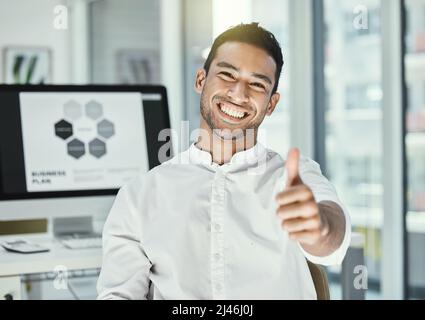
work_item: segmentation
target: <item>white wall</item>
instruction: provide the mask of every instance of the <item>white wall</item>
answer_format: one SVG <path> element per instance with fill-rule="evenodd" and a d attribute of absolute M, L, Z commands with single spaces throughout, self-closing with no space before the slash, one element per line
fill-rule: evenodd
<path fill-rule="evenodd" d="M 8 46 L 41 46 L 50 48 L 52 53 L 52 84 L 71 83 L 117 83 L 117 52 L 123 49 L 145 49 L 158 51 L 158 68 L 155 82 L 162 83 L 167 86 L 172 127 L 178 128 L 183 115 L 183 107 L 184 87 L 181 28 L 182 28 L 181 15 L 182 2 L 175 0 L 100 0 L 89 2 L 88 11 L 80 10 L 85 0 L 0 0 L 0 83 L 4 82 L 3 61 L 3 49 Z M 56 30 L 53 24 L 55 16 L 54 9 L 57 4 L 68 6 L 68 30 Z"/>
<path fill-rule="evenodd" d="M 50 48 L 52 53 L 52 62 L 51 66 L 52 74 L 52 83 L 69 83 L 71 79 L 70 53 L 70 30 L 58 30 L 53 27 L 53 22 L 55 16 L 53 10 L 56 5 L 66 3 L 66 1 L 60 0 L 0 0 L 0 83 L 4 83 L 4 51 L 5 47 L 14 46 L 44 46 Z"/>
<path fill-rule="evenodd" d="M 165 85 L 167 89 L 170 115 L 172 128 L 179 130 L 179 125 L 183 115 L 183 98 L 184 94 L 183 77 L 183 65 L 182 49 L 183 43 L 181 14 L 182 4 L 181 0 L 104 0 L 91 3 L 91 10 L 91 79 L 92 83 L 103 84 L 110 84 L 119 83 L 118 74 L 117 55 L 120 50 L 152 50 L 158 54 L 158 67 L 153 77 L 154 82 Z M 178 150 L 178 146 L 174 145 L 174 150 Z"/>
<path fill-rule="evenodd" d="M 117 83 L 117 63 L 116 59 L 118 51 L 124 49 L 142 49 L 157 50 L 159 55 L 160 41 L 160 18 L 159 1 L 155 0 L 105 0 L 92 3 L 91 8 L 91 32 L 92 30 L 91 41 L 92 83 L 105 83 L 110 84 Z"/>

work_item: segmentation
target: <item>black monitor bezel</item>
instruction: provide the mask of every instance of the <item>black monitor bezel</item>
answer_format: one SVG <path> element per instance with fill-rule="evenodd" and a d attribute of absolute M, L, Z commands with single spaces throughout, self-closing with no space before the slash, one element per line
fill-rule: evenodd
<path fill-rule="evenodd" d="M 143 94 L 160 94 L 163 99 L 163 108 L 165 108 L 164 117 L 165 127 L 170 128 L 170 120 L 168 102 L 167 91 L 165 87 L 161 85 L 117 85 L 101 84 L 79 85 L 16 85 L 0 84 L 0 92 L 86 92 L 139 92 Z M 0 188 L 0 201 L 23 200 L 31 200 L 53 198 L 91 197 L 96 196 L 107 196 L 116 195 L 119 189 L 84 190 L 72 191 L 29 192 L 18 194 L 3 194 Z"/>

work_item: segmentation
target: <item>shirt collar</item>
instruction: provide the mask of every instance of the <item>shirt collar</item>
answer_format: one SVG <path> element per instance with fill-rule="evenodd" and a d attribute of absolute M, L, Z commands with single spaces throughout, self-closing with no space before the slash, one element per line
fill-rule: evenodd
<path fill-rule="evenodd" d="M 235 153 L 229 162 L 221 166 L 217 164 L 212 161 L 212 157 L 210 153 L 201 149 L 197 147 L 195 143 L 192 143 L 189 149 L 190 162 L 193 163 L 206 165 L 211 167 L 215 167 L 226 168 L 238 166 L 249 167 L 250 165 L 254 165 L 261 161 L 265 159 L 266 149 L 261 143 L 257 142 L 255 146 L 249 149 Z"/>

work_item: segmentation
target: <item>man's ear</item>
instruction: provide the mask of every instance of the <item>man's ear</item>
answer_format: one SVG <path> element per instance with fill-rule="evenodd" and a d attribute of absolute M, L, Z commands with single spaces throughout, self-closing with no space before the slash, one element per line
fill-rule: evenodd
<path fill-rule="evenodd" d="M 271 97 L 267 107 L 267 113 L 266 111 L 267 116 L 270 116 L 273 112 L 275 110 L 276 106 L 278 103 L 280 99 L 280 94 L 276 92 Z"/>
<path fill-rule="evenodd" d="M 207 74 L 204 68 L 199 68 L 196 75 L 195 83 L 194 87 L 196 92 L 199 94 L 201 94 L 204 86 Z"/>

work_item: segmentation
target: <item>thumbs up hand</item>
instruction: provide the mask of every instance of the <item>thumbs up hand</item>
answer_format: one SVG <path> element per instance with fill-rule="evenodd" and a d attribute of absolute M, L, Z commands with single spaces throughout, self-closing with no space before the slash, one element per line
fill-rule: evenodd
<path fill-rule="evenodd" d="M 287 177 L 286 188 L 293 186 L 302 184 L 301 177 L 300 179 L 299 172 L 299 160 L 300 154 L 298 149 L 294 148 L 289 150 L 285 167 L 287 173 Z"/>
<path fill-rule="evenodd" d="M 321 239 L 327 235 L 329 231 L 329 227 L 326 222 L 327 220 L 321 218 L 319 207 L 315 200 L 311 189 L 303 183 L 299 173 L 299 163 L 300 153 L 298 149 L 294 148 L 289 151 L 285 165 L 285 169 L 287 174 L 287 179 L 284 191 L 277 194 L 276 199 L 278 205 L 277 214 L 282 221 L 282 228 L 288 232 L 290 239 L 297 241 L 301 244 L 309 246 L 315 245 L 321 241 Z"/>

